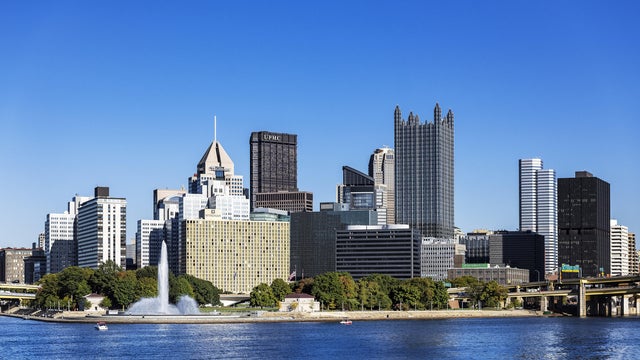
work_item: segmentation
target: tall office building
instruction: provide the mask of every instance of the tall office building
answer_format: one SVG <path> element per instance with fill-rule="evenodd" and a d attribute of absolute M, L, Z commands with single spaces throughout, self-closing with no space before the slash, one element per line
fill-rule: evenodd
<path fill-rule="evenodd" d="M 146 220 L 142 219 L 138 220 L 135 245 L 135 260 L 137 268 L 142 268 L 150 265 L 157 266 L 159 262 L 162 244 L 164 237 L 164 231 L 165 221 L 161 220 Z"/>
<path fill-rule="evenodd" d="M 639 259 L 638 252 L 636 249 L 636 242 L 635 233 L 628 232 L 629 248 L 629 275 L 639 275 Z"/>
<path fill-rule="evenodd" d="M 250 133 L 250 206 L 251 210 L 258 208 L 273 208 L 292 212 L 313 211 L 313 193 L 299 191 L 297 184 L 297 135 L 264 131 Z"/>
<path fill-rule="evenodd" d="M 108 187 L 96 187 L 94 198 L 83 203 L 78 209 L 77 224 L 77 246 L 78 266 L 96 269 L 103 263 L 110 260 L 122 267 L 126 268 L 126 199 L 110 197 Z"/>
<path fill-rule="evenodd" d="M 387 210 L 384 206 L 385 187 L 376 187 L 374 178 L 348 166 L 343 166 L 343 184 L 337 186 L 337 202 L 343 204 L 348 204 L 350 210 L 375 210 L 378 216 L 377 225 L 383 225 L 387 224 Z"/>
<path fill-rule="evenodd" d="M 574 178 L 558 178 L 558 259 L 559 265 L 565 264 L 580 267 L 583 276 L 599 276 L 611 274 L 610 251 L 610 185 L 606 182 L 585 171 L 577 171 Z M 571 275 L 571 273 L 562 274 L 563 278 Z"/>
<path fill-rule="evenodd" d="M 551 169 L 543 169 L 543 163 L 541 159 L 519 159 L 519 197 L 520 231 L 530 231 L 535 232 L 545 237 L 545 273 L 553 273 L 558 269 L 557 214 L 557 184 L 555 171 Z"/>
<path fill-rule="evenodd" d="M 46 273 L 57 273 L 68 267 L 77 265 L 77 216 L 79 207 L 84 203 L 92 198 L 75 195 L 67 205 L 67 210 L 63 213 L 51 213 L 47 214 L 45 222 L 44 243 L 43 249 L 46 257 Z"/>
<path fill-rule="evenodd" d="M 383 189 L 384 193 L 382 206 L 386 209 L 387 215 L 387 224 L 395 224 L 395 187 L 394 183 L 395 177 L 395 157 L 394 150 L 387 147 L 382 148 L 376 149 L 370 158 L 369 165 L 369 176 L 373 177 L 376 188 Z"/>
<path fill-rule="evenodd" d="M 611 274 L 613 276 L 624 276 L 629 275 L 629 236 L 628 229 L 625 225 L 618 224 L 617 220 L 612 219 L 610 223 L 610 240 L 611 238 L 610 246 Z"/>
<path fill-rule="evenodd" d="M 395 197 L 396 223 L 407 224 L 419 230 L 423 236 L 444 239 L 452 239 L 454 235 L 454 115 L 450 109 L 443 119 L 441 109 L 437 103 L 434 110 L 434 121 L 430 123 L 421 123 L 418 116 L 410 113 L 406 122 L 403 118 L 399 107 L 395 107 L 394 118 L 395 165 Z"/>
<path fill-rule="evenodd" d="M 506 265 L 517 268 L 529 270 L 530 281 L 544 281 L 545 261 L 545 253 L 544 248 L 545 240 L 543 236 L 531 231 L 497 231 L 489 236 L 489 263 L 493 266 L 501 266 Z"/>
<path fill-rule="evenodd" d="M 421 276 L 430 278 L 436 281 L 446 280 L 448 276 L 448 269 L 461 267 L 464 263 L 466 250 L 465 245 L 458 243 L 455 239 L 426 238 L 422 240 L 420 252 L 420 262 Z"/>

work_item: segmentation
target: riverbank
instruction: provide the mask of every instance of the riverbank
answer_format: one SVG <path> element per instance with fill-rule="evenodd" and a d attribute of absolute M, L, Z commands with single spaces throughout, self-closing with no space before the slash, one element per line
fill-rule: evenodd
<path fill-rule="evenodd" d="M 1 315 L 31 320 L 51 322 L 90 323 L 101 321 L 124 324 L 133 323 L 174 324 L 204 324 L 227 323 L 252 323 L 275 322 L 338 322 L 344 319 L 355 321 L 396 320 L 419 320 L 465 318 L 505 318 L 543 316 L 540 312 L 525 310 L 434 310 L 432 311 L 340 311 L 304 313 L 282 312 L 250 312 L 243 314 L 237 314 L 227 315 L 223 314 L 181 315 L 109 315 L 91 314 L 83 312 L 62 312 L 53 317 L 43 317 L 2 313 Z"/>

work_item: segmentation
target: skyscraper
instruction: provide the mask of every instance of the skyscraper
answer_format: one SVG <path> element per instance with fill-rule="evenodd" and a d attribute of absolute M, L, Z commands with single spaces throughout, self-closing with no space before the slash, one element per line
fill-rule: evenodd
<path fill-rule="evenodd" d="M 262 207 L 268 207 L 293 212 L 312 211 L 313 205 L 313 194 L 309 192 L 299 192 L 297 185 L 297 135 L 264 131 L 250 133 L 250 169 L 251 209 Z"/>
<path fill-rule="evenodd" d="M 606 182 L 585 171 L 579 171 L 575 173 L 575 178 L 558 178 L 558 259 L 559 265 L 566 264 L 580 267 L 583 276 L 599 276 L 611 273 L 610 252 L 610 185 Z M 569 274 L 562 274 L 563 278 Z"/>
<path fill-rule="evenodd" d="M 543 163 L 541 159 L 519 159 L 519 197 L 520 231 L 532 231 L 544 236 L 545 240 L 545 273 L 552 273 L 558 268 L 557 219 L 557 185 L 555 171 L 551 169 L 543 169 Z"/>
<path fill-rule="evenodd" d="M 124 268 L 126 264 L 126 199 L 110 197 L 108 187 L 95 187 L 95 198 L 82 203 L 78 210 L 77 225 L 78 266 L 96 269 L 104 262 L 111 260 L 117 265 Z"/>
<path fill-rule="evenodd" d="M 395 224 L 395 187 L 394 183 L 395 177 L 395 157 L 394 150 L 387 147 L 382 148 L 376 149 L 370 158 L 369 165 L 369 176 L 373 177 L 376 188 L 383 189 L 384 191 L 383 202 L 382 206 L 387 210 L 387 224 Z"/>
<path fill-rule="evenodd" d="M 445 239 L 452 239 L 454 235 L 454 115 L 450 109 L 443 119 L 441 109 L 437 103 L 434 110 L 434 121 L 430 123 L 420 123 L 418 116 L 410 113 L 406 122 L 402 117 L 400 109 L 397 105 L 394 114 L 395 172 L 395 197 L 396 223 L 403 224 L 408 224 L 420 231 L 422 236 Z"/>

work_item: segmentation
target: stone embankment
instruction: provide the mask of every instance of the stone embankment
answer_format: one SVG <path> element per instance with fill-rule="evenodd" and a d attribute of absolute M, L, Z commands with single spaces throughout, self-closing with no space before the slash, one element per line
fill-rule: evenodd
<path fill-rule="evenodd" d="M 18 317 L 28 320 L 34 320 L 52 322 L 65 322 L 94 323 L 100 321 L 105 321 L 109 323 L 161 323 L 168 324 L 173 323 L 177 324 L 222 323 L 249 323 L 272 322 L 338 322 L 345 319 L 356 321 L 391 320 L 416 320 L 439 319 L 468 318 L 530 317 L 541 315 L 537 312 L 526 310 L 436 310 L 432 311 L 328 311 L 310 313 L 296 312 L 262 312 L 258 311 L 236 314 L 228 314 L 176 315 L 102 315 L 93 313 L 77 312 L 62 312 L 50 317 L 9 314 L 4 313 L 3 315 Z"/>

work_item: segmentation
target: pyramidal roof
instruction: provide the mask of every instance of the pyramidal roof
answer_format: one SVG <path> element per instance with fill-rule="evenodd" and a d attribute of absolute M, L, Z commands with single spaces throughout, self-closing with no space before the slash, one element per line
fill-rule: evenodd
<path fill-rule="evenodd" d="M 209 147 L 208 147 L 200 161 L 198 162 L 197 169 L 197 174 L 205 174 L 212 173 L 217 168 L 224 168 L 225 175 L 234 175 L 234 163 L 222 146 L 217 140 L 214 140 Z"/>

